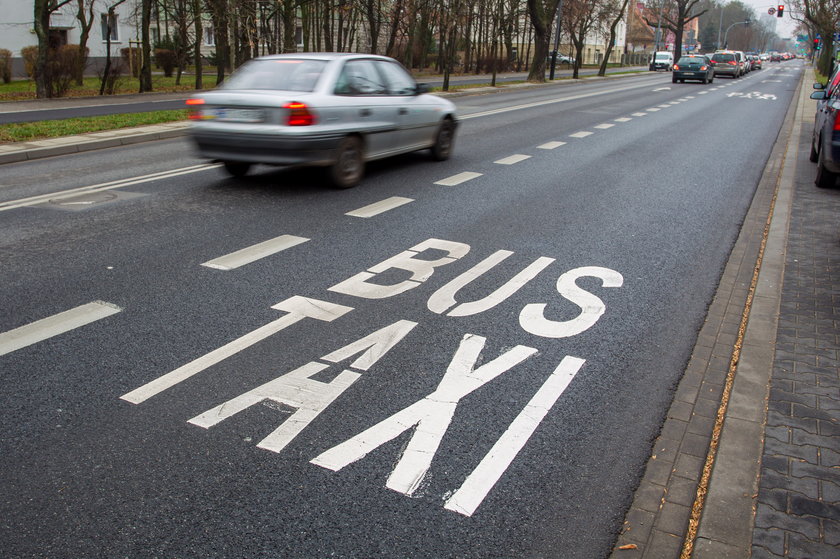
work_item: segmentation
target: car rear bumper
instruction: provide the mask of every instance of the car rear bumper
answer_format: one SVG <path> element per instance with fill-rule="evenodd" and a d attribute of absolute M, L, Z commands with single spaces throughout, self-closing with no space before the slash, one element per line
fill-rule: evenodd
<path fill-rule="evenodd" d="M 695 80 L 701 80 L 707 79 L 707 73 L 702 71 L 674 71 L 673 74 L 674 79 Z"/>
<path fill-rule="evenodd" d="M 279 137 L 275 135 L 227 132 L 223 133 L 217 132 L 193 130 L 191 136 L 200 155 L 209 159 L 238 162 L 261 163 L 280 165 L 326 165 L 334 162 L 334 154 L 343 136 L 337 134 L 303 137 Z"/>
<path fill-rule="evenodd" d="M 714 76 L 721 75 L 726 75 L 735 77 L 741 73 L 738 67 L 715 67 L 714 72 Z"/>

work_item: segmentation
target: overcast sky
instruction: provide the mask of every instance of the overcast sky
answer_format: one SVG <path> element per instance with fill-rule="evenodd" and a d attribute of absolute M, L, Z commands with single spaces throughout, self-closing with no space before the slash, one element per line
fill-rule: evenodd
<path fill-rule="evenodd" d="M 791 19 L 786 10 L 782 18 L 776 18 L 777 23 L 776 28 L 776 32 L 782 37 L 788 37 L 792 36 L 797 25 L 797 23 Z M 779 4 L 766 0 L 740 0 L 746 5 L 753 7 L 757 15 L 767 14 L 769 8 L 775 7 Z"/>

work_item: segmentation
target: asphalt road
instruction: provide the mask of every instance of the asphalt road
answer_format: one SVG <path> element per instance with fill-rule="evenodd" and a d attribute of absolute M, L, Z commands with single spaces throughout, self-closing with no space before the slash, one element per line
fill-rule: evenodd
<path fill-rule="evenodd" d="M 18 102 L 7 104 L 0 103 L 0 124 L 4 124 L 108 115 L 126 113 L 137 113 L 167 110 L 183 109 L 185 100 L 189 97 L 189 93 L 166 94 L 126 95 L 108 97 L 77 99 L 70 98 L 50 100 L 47 104 L 42 101 Z M 491 83 L 489 74 L 480 76 L 453 76 L 449 83 L 462 86 Z M 501 74 L 497 76 L 497 83 L 503 83 L 524 80 L 528 74 Z M 571 70 L 566 70 L 564 65 L 560 65 L 554 74 L 558 77 L 571 77 Z M 443 81 L 440 77 L 421 81 L 433 87 L 442 87 Z M 618 73 L 643 69 L 638 67 L 626 68 L 609 68 L 608 73 Z M 597 74 L 597 69 L 581 69 L 580 76 L 592 76 Z"/>
<path fill-rule="evenodd" d="M 0 356 L 0 540 L 10 557 L 607 557 L 613 544 L 800 77 L 798 62 L 711 84 L 671 84 L 668 74 L 459 98 L 460 124 L 454 158 L 436 164 L 423 152 L 370 165 L 363 184 L 346 192 L 330 189 L 318 172 L 261 168 L 252 176 L 236 180 L 194 158 L 186 140 L 173 140 L 4 166 L 0 186 L 0 283 L 3 291 L 0 348 L 10 347 L 9 331 L 84 305 L 98 320 Z M 236 267 L 221 257 L 284 235 L 298 237 L 293 246 Z M 404 197 L 403 204 L 366 219 L 348 213 L 392 197 Z M 126 179 L 122 186 L 64 198 L 60 191 Z M 455 185 L 436 184 L 467 171 L 478 176 Z M 47 194 L 38 205 L 12 201 Z"/>

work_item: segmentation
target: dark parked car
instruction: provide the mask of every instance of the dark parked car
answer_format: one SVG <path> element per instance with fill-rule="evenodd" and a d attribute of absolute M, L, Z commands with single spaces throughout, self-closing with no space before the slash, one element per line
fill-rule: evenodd
<path fill-rule="evenodd" d="M 701 55 L 682 56 L 677 63 L 673 66 L 672 83 L 683 82 L 686 80 L 697 80 L 705 84 L 713 82 L 714 76 L 714 67 L 711 61 L 708 57 Z"/>
<path fill-rule="evenodd" d="M 365 162 L 417 150 L 430 149 L 433 159 L 443 161 L 451 155 L 457 119 L 453 102 L 427 93 L 428 87 L 417 83 L 397 61 L 383 56 L 325 53 L 308 53 L 269 56 L 252 60 L 241 67 L 218 88 L 187 100 L 191 122 L 190 133 L 201 156 L 222 162 L 230 174 L 241 177 L 255 164 L 326 166 L 333 184 L 344 189 L 356 185 L 363 176 Z"/>
<path fill-rule="evenodd" d="M 810 152 L 810 160 L 817 163 L 816 185 L 821 188 L 829 188 L 835 186 L 840 169 L 840 86 L 840 72 L 835 72 L 834 76 L 830 79 L 827 87 L 819 83 L 813 86 L 819 90 L 812 93 L 811 98 L 817 100 L 817 108 Z"/>

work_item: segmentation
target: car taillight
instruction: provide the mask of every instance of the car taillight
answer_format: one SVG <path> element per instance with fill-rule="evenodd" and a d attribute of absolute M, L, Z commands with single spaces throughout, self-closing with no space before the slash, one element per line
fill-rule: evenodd
<path fill-rule="evenodd" d="M 678 70 L 681 68 L 676 64 L 674 64 L 673 68 L 674 70 Z"/>
<path fill-rule="evenodd" d="M 192 109 L 188 113 L 188 119 L 193 120 L 198 120 L 202 119 L 202 111 L 197 107 L 205 103 L 205 99 L 196 98 L 191 98 L 186 100 L 186 105 Z"/>
<path fill-rule="evenodd" d="M 840 111 L 835 111 L 835 116 L 833 128 L 834 131 L 840 131 Z"/>
<path fill-rule="evenodd" d="M 299 102 L 290 102 L 283 106 L 284 109 L 288 109 L 289 113 L 287 123 L 290 126 L 307 126 L 315 124 L 315 115 L 309 111 L 309 109 L 306 104 Z"/>
<path fill-rule="evenodd" d="M 734 61 L 730 61 L 727 63 L 734 66 L 738 64 Z"/>

